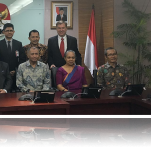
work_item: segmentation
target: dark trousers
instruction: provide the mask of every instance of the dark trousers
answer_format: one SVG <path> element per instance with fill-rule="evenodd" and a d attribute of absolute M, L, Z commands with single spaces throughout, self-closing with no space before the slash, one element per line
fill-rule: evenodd
<path fill-rule="evenodd" d="M 16 73 L 13 77 L 12 75 L 12 81 L 13 81 L 11 90 L 9 91 L 12 92 L 16 92 L 17 87 L 16 84 Z"/>

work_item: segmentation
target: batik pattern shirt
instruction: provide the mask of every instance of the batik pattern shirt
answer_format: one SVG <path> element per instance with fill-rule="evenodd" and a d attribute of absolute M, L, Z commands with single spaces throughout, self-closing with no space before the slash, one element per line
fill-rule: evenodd
<path fill-rule="evenodd" d="M 26 45 L 22 48 L 25 50 L 26 56 L 26 60 L 28 60 L 27 54 L 27 50 L 32 47 L 35 47 L 39 49 L 39 53 L 40 57 L 39 61 L 43 62 L 43 63 L 47 64 L 48 57 L 48 53 L 47 46 L 39 43 L 37 44 L 39 45 L 35 46 L 31 44 Z"/>
<path fill-rule="evenodd" d="M 108 64 L 110 63 L 107 63 L 98 68 L 97 81 L 98 85 L 100 85 L 106 88 L 119 88 L 123 89 L 125 86 L 130 84 L 129 76 L 129 72 L 128 72 L 127 68 L 122 65 L 117 64 L 114 69 L 111 65 Z"/>
<path fill-rule="evenodd" d="M 19 66 L 17 74 L 17 78 L 16 83 L 17 87 L 21 89 L 22 92 L 24 92 L 28 90 L 29 89 L 33 91 L 38 90 L 49 90 L 50 86 L 50 78 L 49 71 L 47 65 L 39 61 L 37 63 L 36 67 L 34 68 L 31 66 L 29 61 L 25 62 L 19 65 Z"/>

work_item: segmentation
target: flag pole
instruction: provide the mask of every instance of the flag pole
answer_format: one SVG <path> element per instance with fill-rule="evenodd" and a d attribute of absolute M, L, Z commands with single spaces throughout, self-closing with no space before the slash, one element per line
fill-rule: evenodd
<path fill-rule="evenodd" d="M 95 14 L 95 7 L 93 2 L 92 9 L 93 11 L 94 9 L 94 16 Z"/>
<path fill-rule="evenodd" d="M 93 70 L 97 70 L 98 66 L 97 50 L 96 39 L 95 25 L 94 10 L 94 4 L 92 5 L 92 9 L 91 16 L 89 26 L 87 37 L 85 51 L 84 60 L 84 64 L 86 65 L 90 72 L 93 77 Z"/>
<path fill-rule="evenodd" d="M 92 9 L 95 9 L 94 3 L 93 2 Z"/>

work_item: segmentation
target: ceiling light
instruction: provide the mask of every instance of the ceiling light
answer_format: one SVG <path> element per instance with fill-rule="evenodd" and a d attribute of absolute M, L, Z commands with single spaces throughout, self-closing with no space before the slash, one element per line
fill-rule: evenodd
<path fill-rule="evenodd" d="M 10 15 L 14 15 L 13 14 L 19 11 L 24 7 L 28 5 L 34 1 L 32 0 L 17 0 L 9 6 L 8 7 L 10 14 Z"/>

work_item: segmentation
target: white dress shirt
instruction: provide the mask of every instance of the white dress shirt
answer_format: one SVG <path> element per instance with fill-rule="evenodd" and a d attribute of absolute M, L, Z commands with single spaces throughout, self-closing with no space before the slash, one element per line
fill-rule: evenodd
<path fill-rule="evenodd" d="M 67 48 L 67 36 L 66 35 L 63 37 L 60 37 L 58 34 L 58 45 L 60 50 L 60 48 L 61 38 L 65 39 L 64 40 L 64 54 L 66 52 Z"/>

